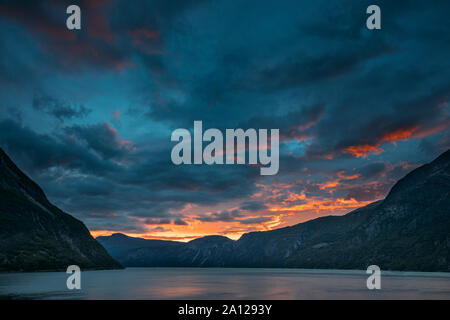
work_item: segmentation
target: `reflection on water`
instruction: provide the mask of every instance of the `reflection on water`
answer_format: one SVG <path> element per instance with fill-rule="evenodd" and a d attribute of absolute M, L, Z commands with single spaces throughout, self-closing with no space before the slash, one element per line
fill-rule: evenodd
<path fill-rule="evenodd" d="M 61 272 L 23 273 L 9 273 L 0 274 L 0 297 L 26 299 L 450 299 L 450 274 L 442 273 L 382 272 L 381 290 L 368 290 L 366 286 L 367 274 L 363 271 L 284 269 L 232 269 L 210 268 L 129 268 L 124 270 L 88 271 L 82 272 L 81 290 L 69 290 L 65 287 L 68 274 Z"/>

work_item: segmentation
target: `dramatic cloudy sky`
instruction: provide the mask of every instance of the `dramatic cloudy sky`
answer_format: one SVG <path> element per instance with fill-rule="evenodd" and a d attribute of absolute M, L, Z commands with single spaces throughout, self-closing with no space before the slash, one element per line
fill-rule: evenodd
<path fill-rule="evenodd" d="M 208 234 L 221 234 L 236 239 L 244 232 L 277 228 L 325 215 L 340 215 L 384 197 L 395 182 L 417 166 L 432 160 L 449 147 L 450 39 L 450 1 L 263 1 L 190 1 L 94 1 L 8 1 L 0 0 L 0 145 L 27 174 L 40 184 L 52 202 L 84 222 L 94 235 L 122 232 L 152 238 L 186 240 Z M 276 176 L 260 176 L 258 167 L 245 165 L 175 166 L 170 162 L 171 132 L 177 128 L 192 129 L 194 120 L 202 120 L 204 128 L 280 128 L 280 170 Z M 70 31 L 65 28 L 66 6 L 77 3 L 82 9 L 82 30 Z M 368 31 L 365 26 L 367 6 L 376 2 L 382 9 L 382 30 Z"/>

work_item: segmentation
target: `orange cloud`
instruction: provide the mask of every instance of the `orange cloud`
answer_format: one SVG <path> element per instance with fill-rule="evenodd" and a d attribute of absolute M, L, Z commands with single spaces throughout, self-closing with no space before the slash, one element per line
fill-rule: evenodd
<path fill-rule="evenodd" d="M 420 138 L 438 133 L 448 127 L 449 121 L 445 122 L 432 128 L 422 128 L 418 125 L 414 125 L 406 128 L 397 129 L 383 133 L 376 143 L 364 143 L 357 145 L 349 146 L 344 149 L 343 153 L 348 153 L 356 157 L 361 157 L 365 158 L 371 153 L 379 154 L 385 150 L 380 147 L 384 143 L 389 142 L 395 145 L 399 141 L 405 141 L 411 138 Z M 324 157 L 329 159 L 333 157 L 333 155 L 327 155 Z"/>
<path fill-rule="evenodd" d="M 310 212 L 312 211 L 317 213 L 324 214 L 325 213 L 332 214 L 336 212 L 348 211 L 367 205 L 373 201 L 358 201 L 354 198 L 346 199 L 342 198 L 334 199 L 327 199 L 316 197 L 312 197 L 305 203 L 292 206 L 279 206 L 277 205 L 270 208 L 269 207 L 269 211 L 276 212 L 291 212 L 295 213 Z"/>
<path fill-rule="evenodd" d="M 285 200 L 285 201 L 290 202 L 301 200 L 302 200 L 306 199 L 306 195 L 304 193 L 298 194 L 293 193 L 289 193 L 289 195 Z"/>
<path fill-rule="evenodd" d="M 419 126 L 414 126 L 409 128 L 403 129 L 398 129 L 391 132 L 388 132 L 383 135 L 380 140 L 382 142 L 390 142 L 394 144 L 398 141 L 402 141 L 406 140 L 414 134 L 419 128 Z"/>
<path fill-rule="evenodd" d="M 347 175 L 345 171 L 342 170 L 342 171 L 337 172 L 336 175 L 341 179 L 348 180 L 352 180 L 357 179 L 362 176 L 359 174 L 355 174 Z"/>
<path fill-rule="evenodd" d="M 344 149 L 344 152 L 352 155 L 359 158 L 360 157 L 366 158 L 372 151 L 376 154 L 378 154 L 384 151 L 384 150 L 379 147 L 380 144 L 370 145 L 372 144 L 363 144 L 361 145 L 350 146 Z"/>
<path fill-rule="evenodd" d="M 333 180 L 335 181 L 331 181 L 321 184 L 319 184 L 320 189 L 323 190 L 330 188 L 333 188 L 339 185 L 340 184 L 338 180 Z"/>

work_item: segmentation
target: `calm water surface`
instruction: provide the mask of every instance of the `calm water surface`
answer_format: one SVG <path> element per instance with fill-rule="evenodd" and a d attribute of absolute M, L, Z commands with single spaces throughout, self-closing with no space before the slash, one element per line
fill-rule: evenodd
<path fill-rule="evenodd" d="M 128 268 L 124 270 L 90 271 L 81 272 L 81 290 L 67 290 L 66 281 L 69 275 L 63 272 L 19 273 L 0 273 L 0 297 L 23 299 L 397 299 L 450 299 L 450 273 L 382 272 L 381 282 L 382 290 L 368 290 L 366 286 L 366 271 L 352 270 L 263 269 L 181 268 Z"/>

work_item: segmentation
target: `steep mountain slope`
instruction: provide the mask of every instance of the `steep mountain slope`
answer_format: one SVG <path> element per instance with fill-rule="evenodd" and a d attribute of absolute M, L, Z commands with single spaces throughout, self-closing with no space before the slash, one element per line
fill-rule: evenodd
<path fill-rule="evenodd" d="M 227 240 L 207 237 L 194 240 L 185 244 L 179 243 L 169 248 L 166 240 L 162 248 L 157 242 L 152 247 L 140 246 L 123 252 L 116 258 L 125 265 L 142 266 L 199 266 L 244 267 L 286 267 L 352 269 L 365 269 L 368 265 L 375 264 L 386 270 L 450 271 L 450 151 L 447 151 L 432 162 L 414 170 L 396 183 L 385 199 L 353 211 L 343 216 L 333 216 L 323 217 L 289 227 L 269 231 L 244 234 L 238 241 Z M 110 248 L 105 238 L 100 240 L 109 251 Z"/>
<path fill-rule="evenodd" d="M 94 240 L 82 222 L 65 213 L 50 203 L 41 188 L 24 174 L 10 159 L 0 147 L 0 271 L 17 271 L 62 270 L 73 264 L 77 265 L 84 269 L 100 269 L 121 268 L 120 264 L 115 261 L 98 242 Z"/>

